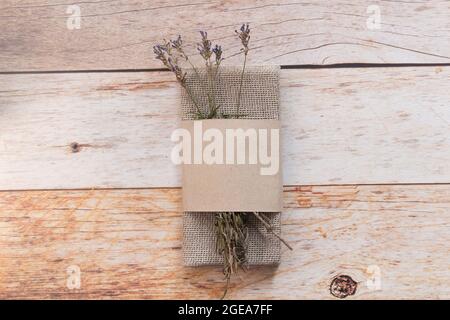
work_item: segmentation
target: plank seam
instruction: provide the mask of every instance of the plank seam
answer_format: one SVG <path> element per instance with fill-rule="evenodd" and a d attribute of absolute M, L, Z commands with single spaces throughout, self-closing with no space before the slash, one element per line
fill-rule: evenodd
<path fill-rule="evenodd" d="M 317 65 L 312 64 L 298 65 L 280 65 L 281 69 L 289 70 L 290 69 L 338 69 L 361 68 L 393 68 L 416 67 L 450 67 L 450 63 L 341 63 L 337 64 Z M 74 70 L 53 70 L 31 71 L 0 71 L 0 75 L 25 74 L 59 74 L 82 73 L 122 73 L 145 72 L 169 72 L 169 70 L 165 68 L 140 68 L 138 69 L 108 69 Z"/>
<path fill-rule="evenodd" d="M 30 192 L 53 191 L 86 191 L 121 190 L 152 190 L 156 189 L 173 190 L 181 189 L 181 187 L 172 187 L 162 186 L 160 187 L 106 187 L 92 188 L 88 187 L 78 188 L 66 188 L 30 189 L 5 189 L 0 190 L 0 193 L 15 192 Z M 440 186 L 438 185 L 445 186 L 447 185 L 450 186 L 450 182 L 439 182 L 435 183 L 359 183 L 337 184 L 298 184 L 292 185 L 288 184 L 283 186 L 283 188 L 300 187 L 346 187 L 369 186 Z"/>

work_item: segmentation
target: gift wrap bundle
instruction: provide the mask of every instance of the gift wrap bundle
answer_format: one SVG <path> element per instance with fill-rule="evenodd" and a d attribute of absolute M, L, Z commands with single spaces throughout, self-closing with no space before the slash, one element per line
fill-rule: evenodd
<path fill-rule="evenodd" d="M 216 245 L 217 238 L 214 225 L 215 214 L 219 212 L 248 212 L 248 238 L 247 259 L 248 265 L 273 265 L 279 263 L 281 250 L 279 241 L 251 212 L 259 212 L 265 214 L 275 233 L 280 234 L 280 220 L 282 201 L 281 160 L 276 174 L 261 174 L 263 166 L 259 161 L 255 164 L 248 161 L 241 163 L 204 163 L 202 159 L 193 159 L 192 164 L 183 164 L 183 246 L 184 263 L 188 266 L 212 265 L 223 264 L 223 257 L 217 252 Z M 279 129 L 279 67 L 273 66 L 247 67 L 242 80 L 239 108 L 237 109 L 242 69 L 238 67 L 221 67 L 215 78 L 214 101 L 219 107 L 219 113 L 227 117 L 218 119 L 195 120 L 197 108 L 186 91 L 182 89 L 181 104 L 182 127 L 192 134 L 192 159 L 196 151 L 195 140 L 201 139 L 200 134 L 212 129 L 223 134 L 225 145 L 227 129 L 255 129 L 258 134 L 258 143 L 266 139 L 261 139 L 261 132 L 267 132 L 267 150 L 280 153 L 279 141 L 275 141 L 270 134 L 272 129 Z M 199 106 L 203 106 L 202 111 L 207 112 L 208 98 L 207 78 L 204 69 L 198 73 L 188 72 L 187 85 L 191 90 L 191 96 L 196 97 Z M 250 156 L 250 140 L 246 140 L 246 161 Z M 231 152 L 224 145 L 223 153 Z M 233 148 L 236 158 L 238 150 Z M 205 142 L 201 147 L 205 147 L 209 142 Z"/>

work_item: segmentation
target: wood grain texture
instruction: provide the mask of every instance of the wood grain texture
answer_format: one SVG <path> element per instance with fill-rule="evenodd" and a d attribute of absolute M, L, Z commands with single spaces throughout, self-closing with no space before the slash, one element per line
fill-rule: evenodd
<path fill-rule="evenodd" d="M 277 3 L 270 1 L 173 1 L 162 0 L 148 1 L 86 1 L 75 3 L 80 8 L 81 20 L 80 29 L 68 30 L 67 23 L 71 13 L 67 11 L 69 4 L 61 1 L 30 0 L 23 4 L 15 0 L 3 0 L 1 5 L 0 26 L 0 71 L 45 70 L 159 68 L 160 64 L 153 59 L 151 47 L 163 38 L 172 38 L 182 31 L 188 42 L 192 44 L 198 41 L 198 30 L 209 30 L 211 39 L 220 41 L 226 50 L 225 55 L 233 63 L 237 63 L 239 47 L 234 35 L 234 29 L 244 22 L 249 22 L 253 28 L 250 59 L 252 63 L 269 63 L 286 65 L 352 63 L 450 63 L 450 24 L 449 20 L 450 6 L 447 1 L 374 1 L 352 0 L 300 2 L 288 1 Z M 378 5 L 381 13 L 380 29 L 367 28 L 367 21 L 374 14 L 368 9 L 369 5 Z"/>
<path fill-rule="evenodd" d="M 30 191 L 0 193 L 0 298 L 151 298 L 174 299 L 219 298 L 224 285 L 219 267 L 182 268 L 180 194 L 179 189 L 144 189 L 136 190 Z M 450 276 L 448 244 L 450 240 L 450 185 L 413 185 L 407 186 L 340 186 L 288 187 L 284 190 L 283 234 L 295 251 L 285 251 L 279 268 L 254 268 L 233 282 L 228 298 L 243 299 L 302 299 L 334 298 L 329 291 L 330 283 L 334 276 L 341 274 L 350 275 L 358 284 L 356 294 L 346 299 L 450 298 Z M 71 290 L 66 287 L 68 276 L 66 270 L 72 264 L 81 268 L 81 288 Z M 381 288 L 376 290 L 366 283 L 370 278 L 370 268 L 379 268 Z"/>
<path fill-rule="evenodd" d="M 174 145 L 170 140 L 171 133 L 178 125 L 178 87 L 171 74 L 164 72 L 118 73 L 4 75 L 0 77 L 0 189 L 40 189 L 110 187 L 180 187 L 180 169 L 170 162 L 170 151 Z M 419 68 L 397 68 L 309 70 L 281 70 L 281 108 L 283 147 L 284 185 L 408 183 L 450 183 L 450 110 L 448 106 L 450 94 L 446 84 L 450 75 L 450 68 L 423 67 Z"/>

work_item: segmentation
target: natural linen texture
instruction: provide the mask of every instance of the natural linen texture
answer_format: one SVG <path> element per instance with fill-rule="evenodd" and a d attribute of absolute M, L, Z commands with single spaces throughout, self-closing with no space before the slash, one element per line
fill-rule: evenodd
<path fill-rule="evenodd" d="M 279 119 L 279 67 L 274 66 L 247 67 L 243 78 L 239 112 L 239 119 Z M 214 265 L 223 264 L 223 258 L 216 250 L 216 236 L 214 224 L 215 212 L 185 212 L 183 220 L 183 249 L 184 265 L 189 266 Z M 205 113 L 208 105 L 208 92 L 214 91 L 215 103 L 220 106 L 220 114 L 235 116 L 237 112 L 237 105 L 241 80 L 241 67 L 221 67 L 215 78 L 216 88 L 208 88 L 206 77 L 204 70 L 199 70 L 201 82 L 193 71 L 188 72 L 187 79 L 187 86 L 191 89 L 193 96 L 197 99 L 199 106 L 203 106 Z M 272 234 L 266 230 L 264 226 L 253 214 L 249 214 L 248 225 L 248 239 L 247 260 L 250 265 L 267 265 L 278 264 L 281 256 L 281 245 L 279 240 Z M 186 91 L 182 88 L 181 97 L 181 114 L 182 120 L 194 120 L 196 108 Z M 279 212 L 265 213 L 269 219 L 275 233 L 280 234 L 281 225 Z"/>

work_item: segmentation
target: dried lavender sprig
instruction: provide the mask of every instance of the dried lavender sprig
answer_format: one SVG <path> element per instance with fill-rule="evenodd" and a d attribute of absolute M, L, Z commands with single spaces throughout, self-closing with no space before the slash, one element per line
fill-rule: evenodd
<path fill-rule="evenodd" d="M 225 297 L 228 290 L 231 277 L 234 274 L 240 269 L 245 271 L 247 267 L 247 258 L 246 254 L 248 245 L 248 240 L 247 213 L 224 212 L 216 213 L 215 224 L 217 235 L 217 252 L 223 256 L 224 262 L 223 272 L 226 279 L 226 287 L 223 294 L 222 299 Z"/>
<path fill-rule="evenodd" d="M 170 41 L 171 45 L 176 51 L 190 66 L 193 70 L 197 78 L 197 79 L 202 86 L 204 90 L 204 91 L 209 92 L 204 88 L 203 83 L 200 74 L 196 66 L 193 64 L 184 50 L 183 45 L 183 41 L 180 35 L 179 34 L 176 40 L 172 40 Z"/>
<path fill-rule="evenodd" d="M 171 67 L 168 61 L 169 51 L 169 46 L 166 40 L 164 44 L 158 44 L 153 47 L 154 52 L 156 59 L 160 60 L 163 64 L 165 66 L 170 69 Z"/>
<path fill-rule="evenodd" d="M 215 83 L 212 74 L 213 73 L 212 68 L 211 58 L 213 54 L 212 46 L 212 42 L 208 38 L 208 33 L 205 31 L 200 31 L 201 38 L 201 42 L 197 44 L 197 49 L 202 58 L 204 59 L 206 68 L 208 89 L 207 92 L 209 106 L 210 112 L 210 119 L 215 114 L 217 110 L 215 100 L 215 93 L 214 95 Z"/>
<path fill-rule="evenodd" d="M 215 61 L 216 67 L 219 67 L 221 62 L 225 59 L 222 58 L 222 50 L 221 46 L 217 45 L 215 45 L 215 46 L 212 50 L 214 54 L 215 58 Z"/>
<path fill-rule="evenodd" d="M 285 246 L 291 250 L 293 250 L 293 248 L 288 244 L 286 240 L 285 240 L 277 233 L 273 230 L 273 227 L 267 219 L 268 218 L 264 215 L 257 212 L 253 212 L 253 213 L 259 221 L 263 224 L 267 231 L 271 233 L 281 241 Z"/>
<path fill-rule="evenodd" d="M 225 59 L 223 58 L 222 57 L 222 48 L 221 46 L 216 44 L 214 48 L 212 50 L 214 54 L 215 60 L 215 69 L 214 82 L 217 83 L 218 76 L 219 74 L 219 69 L 221 62 Z"/>
<path fill-rule="evenodd" d="M 248 43 L 249 45 L 250 35 L 250 30 L 248 22 L 247 24 L 242 24 L 242 25 L 239 32 L 236 30 L 235 31 L 242 43 L 243 47 L 241 50 L 244 51 L 245 54 L 247 54 L 249 50 Z"/>
<path fill-rule="evenodd" d="M 211 56 L 213 52 L 212 52 L 211 48 L 212 46 L 212 42 L 208 39 L 208 35 L 206 31 L 200 31 L 201 38 L 201 42 L 197 44 L 197 49 L 205 61 L 210 61 Z"/>
<path fill-rule="evenodd" d="M 164 39 L 164 44 L 158 44 L 153 47 L 156 59 L 160 60 L 167 68 L 175 74 L 177 80 L 186 91 L 188 94 L 191 100 L 194 104 L 196 108 L 197 112 L 197 117 L 202 118 L 204 117 L 202 112 L 197 101 L 189 87 L 186 82 L 186 72 L 183 72 L 181 68 L 178 63 L 178 58 L 173 54 L 171 42 L 165 41 Z"/>
<path fill-rule="evenodd" d="M 241 49 L 244 53 L 244 59 L 243 66 L 241 74 L 239 91 L 238 96 L 236 111 L 236 114 L 239 115 L 239 111 L 241 102 L 241 96 L 243 83 L 243 79 L 244 75 L 249 48 L 248 46 L 250 38 L 250 31 L 249 24 L 242 24 L 240 31 L 235 30 L 235 32 L 238 36 L 241 41 L 243 47 Z"/>

